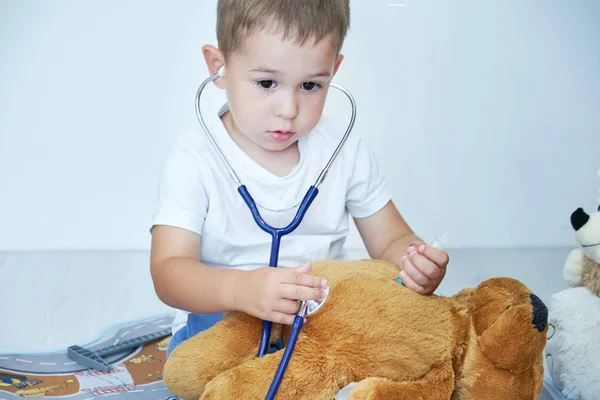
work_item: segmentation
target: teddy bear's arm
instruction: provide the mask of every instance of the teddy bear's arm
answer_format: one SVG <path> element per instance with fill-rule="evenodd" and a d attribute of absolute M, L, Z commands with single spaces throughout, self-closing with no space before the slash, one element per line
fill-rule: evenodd
<path fill-rule="evenodd" d="M 583 272 L 583 265 L 584 255 L 581 249 L 578 248 L 571 251 L 566 259 L 565 264 L 563 270 L 563 276 L 566 281 L 572 286 L 580 286 Z"/>
<path fill-rule="evenodd" d="M 454 387 L 454 372 L 452 366 L 452 361 L 449 359 L 444 362 L 434 367 L 424 376 L 421 379 L 413 381 L 403 381 L 397 382 L 386 378 L 372 377 L 362 380 L 353 388 L 348 397 L 348 400 L 386 399 L 405 400 L 412 400 L 416 399 L 429 400 L 448 399 L 451 397 Z"/>

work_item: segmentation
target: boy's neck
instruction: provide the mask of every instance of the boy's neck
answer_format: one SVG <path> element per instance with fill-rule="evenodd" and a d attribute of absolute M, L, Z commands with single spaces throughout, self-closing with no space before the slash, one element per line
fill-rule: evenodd
<path fill-rule="evenodd" d="M 297 141 L 285 149 L 280 151 L 270 151 L 263 148 L 258 145 L 239 132 L 229 111 L 221 117 L 224 127 L 232 139 L 242 151 L 258 164 L 273 174 L 280 177 L 288 175 L 299 162 L 300 156 Z"/>

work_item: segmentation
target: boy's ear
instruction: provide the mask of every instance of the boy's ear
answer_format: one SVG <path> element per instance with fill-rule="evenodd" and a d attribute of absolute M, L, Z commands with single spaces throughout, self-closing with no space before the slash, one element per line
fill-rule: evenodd
<path fill-rule="evenodd" d="M 339 54 L 337 58 L 335 63 L 333 73 L 333 75 L 334 77 L 337 72 L 338 68 L 339 68 L 342 61 L 344 57 L 342 54 Z"/>
<path fill-rule="evenodd" d="M 224 59 L 221 51 L 215 47 L 211 45 L 206 45 L 202 47 L 203 55 L 210 75 L 212 76 L 214 74 L 224 65 Z M 223 89 L 225 88 L 225 77 L 221 78 L 216 78 L 213 82 L 218 88 Z"/>

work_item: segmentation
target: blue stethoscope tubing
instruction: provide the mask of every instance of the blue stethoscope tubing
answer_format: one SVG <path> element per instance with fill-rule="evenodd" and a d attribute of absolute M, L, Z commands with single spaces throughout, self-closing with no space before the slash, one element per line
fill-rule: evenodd
<path fill-rule="evenodd" d="M 200 101 L 203 90 L 209 83 L 222 76 L 222 70 L 212 75 L 202 82 L 196 93 L 195 107 L 197 119 L 229 173 L 232 180 L 237 186 L 238 191 L 249 208 L 256 223 L 262 230 L 271 235 L 272 239 L 269 267 L 277 267 L 281 238 L 295 230 L 301 222 L 311 204 L 319 192 L 318 187 L 323 183 L 332 164 L 338 155 L 352 130 L 356 117 L 356 103 L 351 93 L 342 86 L 331 83 L 330 86 L 339 90 L 347 96 L 351 103 L 352 111 L 349 124 L 346 131 L 335 150 L 313 185 L 310 186 L 301 203 L 294 218 L 286 227 L 276 228 L 269 225 L 262 218 L 254 200 L 225 157 L 205 123 L 200 108 Z M 294 320 L 290 337 L 266 398 L 268 400 L 273 399 L 280 384 L 294 348 L 299 332 L 302 327 L 306 310 L 306 302 L 300 302 L 300 309 Z M 269 348 L 272 323 L 271 321 L 263 321 L 263 329 L 258 353 L 258 357 L 264 356 Z"/>

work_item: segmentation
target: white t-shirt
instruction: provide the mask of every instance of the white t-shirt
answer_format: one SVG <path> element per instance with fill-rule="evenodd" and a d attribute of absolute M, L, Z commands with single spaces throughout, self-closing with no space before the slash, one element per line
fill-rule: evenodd
<path fill-rule="evenodd" d="M 201 263 L 220 268 L 253 269 L 269 265 L 271 236 L 259 228 L 222 162 L 205 133 L 199 127 L 198 131 L 189 131 L 179 136 L 169 153 L 163 168 L 152 225 L 168 225 L 183 228 L 201 235 Z M 374 159 L 356 132 L 352 132 L 332 165 L 324 182 L 319 187 L 319 192 L 297 229 L 281 239 L 278 267 L 297 267 L 310 260 L 347 259 L 343 245 L 349 231 L 349 217 L 366 217 L 376 212 L 391 200 L 391 195 Z M 310 186 L 314 184 L 345 132 L 347 125 L 334 126 L 323 116 L 313 131 L 299 140 L 300 161 L 287 176 L 278 177 L 258 164 L 242 151 L 228 134 L 220 118 L 228 110 L 226 105 L 218 112 L 204 116 L 206 124 L 226 158 L 255 201 L 264 221 L 274 227 L 285 227 L 293 220 L 299 205 Z M 178 309 L 173 324 L 173 334 L 186 324 L 188 313 Z"/>

